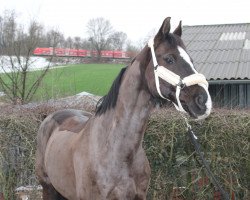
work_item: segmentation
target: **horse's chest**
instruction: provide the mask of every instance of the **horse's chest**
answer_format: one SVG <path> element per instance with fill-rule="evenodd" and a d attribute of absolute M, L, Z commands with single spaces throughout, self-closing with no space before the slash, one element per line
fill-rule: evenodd
<path fill-rule="evenodd" d="M 150 175 L 150 169 L 146 157 L 139 162 L 134 162 L 129 164 L 125 162 L 120 163 L 115 160 L 111 161 L 104 166 L 99 166 L 97 171 L 95 172 L 96 176 L 96 180 L 97 186 L 101 192 L 106 198 L 104 199 L 145 199 L 149 181 Z"/>

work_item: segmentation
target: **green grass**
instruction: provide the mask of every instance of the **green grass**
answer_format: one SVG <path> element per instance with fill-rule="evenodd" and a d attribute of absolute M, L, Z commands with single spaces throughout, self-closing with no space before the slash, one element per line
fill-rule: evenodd
<path fill-rule="evenodd" d="M 72 95 L 85 91 L 97 95 L 105 95 L 108 91 L 113 81 L 121 69 L 125 65 L 117 64 L 80 64 L 76 65 L 70 65 L 66 67 L 54 69 L 49 70 L 48 74 L 45 77 L 42 84 L 38 90 L 35 96 L 34 100 L 42 100 L 61 97 Z M 35 74 L 40 72 L 31 72 Z"/>

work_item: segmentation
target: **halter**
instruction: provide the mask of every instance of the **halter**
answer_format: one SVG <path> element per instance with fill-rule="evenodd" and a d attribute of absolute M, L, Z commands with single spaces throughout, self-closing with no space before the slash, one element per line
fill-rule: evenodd
<path fill-rule="evenodd" d="M 174 104 L 177 110 L 181 112 L 185 112 L 185 111 L 182 106 L 179 98 L 181 89 L 185 88 L 186 87 L 198 84 L 202 84 L 206 86 L 208 89 L 208 83 L 204 75 L 196 72 L 195 73 L 185 77 L 183 79 L 178 75 L 173 72 L 162 66 L 159 66 L 156 59 L 154 48 L 154 39 L 152 39 L 148 41 L 148 46 L 151 50 L 152 57 L 154 68 L 155 81 L 158 94 L 162 97 L 161 98 L 169 100 L 170 99 L 168 99 L 162 95 L 160 88 L 159 79 L 159 77 L 170 84 L 176 87 L 176 94 L 177 106 L 174 102 Z"/>

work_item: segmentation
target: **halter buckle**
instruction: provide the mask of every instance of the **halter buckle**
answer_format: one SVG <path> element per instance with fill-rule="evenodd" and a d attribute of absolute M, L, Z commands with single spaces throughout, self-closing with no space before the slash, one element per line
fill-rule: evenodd
<path fill-rule="evenodd" d="M 185 82 L 184 84 L 181 78 L 179 82 L 176 86 L 180 87 L 180 89 L 184 89 L 186 86 Z"/>
<path fill-rule="evenodd" d="M 154 66 L 154 70 L 158 70 L 157 69 L 159 65 L 158 64 Z"/>

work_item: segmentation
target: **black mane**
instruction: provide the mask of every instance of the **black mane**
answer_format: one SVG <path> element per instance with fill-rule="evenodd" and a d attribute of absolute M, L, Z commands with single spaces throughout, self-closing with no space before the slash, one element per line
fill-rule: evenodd
<path fill-rule="evenodd" d="M 95 115 L 101 115 L 105 113 L 108 110 L 115 107 L 116 105 L 118 95 L 120 86 L 121 85 L 121 81 L 125 71 L 126 71 L 127 67 L 123 68 L 122 68 L 120 72 L 112 84 L 112 85 L 107 95 L 103 96 L 98 102 L 96 106 L 96 111 Z"/>

